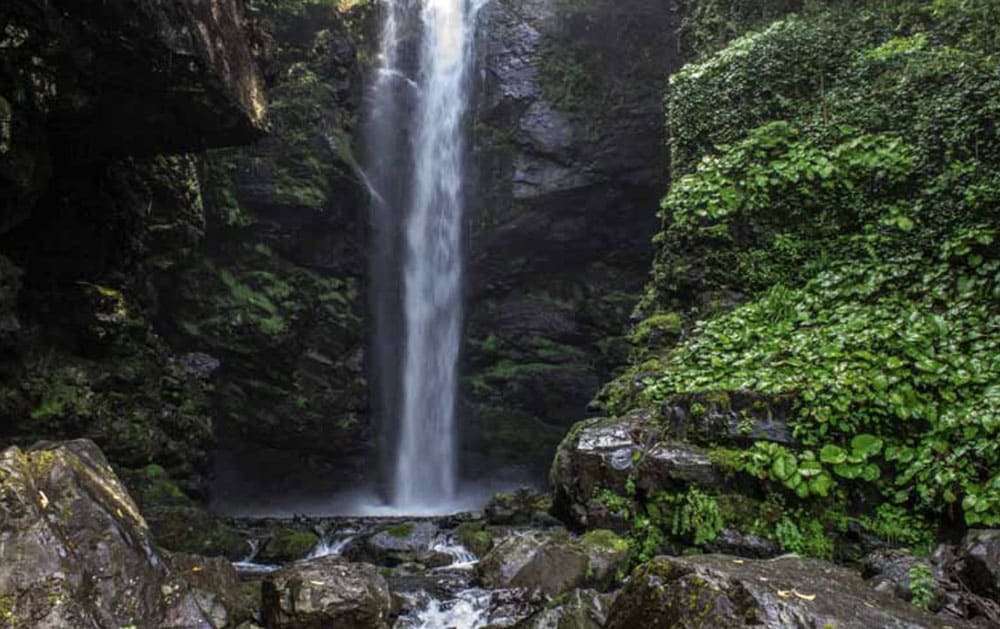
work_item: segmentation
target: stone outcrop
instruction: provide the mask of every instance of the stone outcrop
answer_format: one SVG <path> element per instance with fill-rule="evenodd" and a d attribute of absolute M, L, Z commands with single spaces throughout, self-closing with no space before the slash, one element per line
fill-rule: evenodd
<path fill-rule="evenodd" d="M 307 629 L 315 627 L 336 627 L 346 629 L 383 629 L 388 627 L 391 599 L 387 584 L 374 566 L 366 564 L 352 564 L 338 557 L 331 556 L 294 563 L 266 578 L 262 586 L 263 616 L 268 627 L 290 629 Z"/>
<path fill-rule="evenodd" d="M 794 557 L 785 557 L 769 560 L 745 560 L 723 555 L 703 555 L 685 558 L 658 557 L 636 569 L 610 610 L 605 628 L 613 629 L 686 627 L 709 629 L 750 626 L 780 629 L 827 627 L 854 629 L 877 627 L 901 629 L 964 627 L 962 622 L 939 619 L 903 602 L 875 592 L 856 574 L 847 569 L 819 561 Z"/>
<path fill-rule="evenodd" d="M 231 562 L 225 559 L 217 557 L 211 558 L 183 553 L 168 553 L 165 560 L 173 573 L 187 581 L 198 605 L 214 628 L 235 627 L 251 619 L 254 611 L 258 606 L 258 601 L 251 599 Z"/>
<path fill-rule="evenodd" d="M 216 627 L 208 616 L 220 617 L 225 610 L 207 614 L 181 571 L 172 570 L 164 558 L 155 550 L 144 519 L 98 448 L 92 442 L 80 440 L 59 444 L 41 444 L 27 451 L 12 446 L 0 454 L 0 624 L 6 626 L 48 628 L 103 626 Z"/>
<path fill-rule="evenodd" d="M 606 490 L 625 495 L 626 484 L 631 477 L 637 490 L 650 495 L 657 491 L 679 491 L 692 485 L 705 488 L 717 488 L 724 484 L 724 473 L 709 458 L 707 454 L 696 446 L 666 438 L 665 431 L 644 412 L 636 412 L 622 418 L 597 418 L 577 424 L 560 444 L 551 468 L 550 478 L 554 491 L 554 512 L 576 526 L 601 526 L 602 507 L 594 500 L 598 491 Z"/>
<path fill-rule="evenodd" d="M 618 572 L 628 568 L 629 550 L 625 541 L 608 531 L 593 531 L 579 538 L 572 538 L 564 532 L 525 531 L 516 533 L 493 548 L 477 565 L 477 575 L 485 586 L 493 588 L 524 588 L 530 591 L 538 590 L 550 598 L 577 587 L 607 587 L 619 577 Z"/>

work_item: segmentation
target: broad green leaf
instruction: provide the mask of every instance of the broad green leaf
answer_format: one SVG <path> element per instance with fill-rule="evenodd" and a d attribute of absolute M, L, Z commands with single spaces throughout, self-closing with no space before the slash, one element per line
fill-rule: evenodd
<path fill-rule="evenodd" d="M 847 459 L 847 454 L 843 449 L 833 444 L 824 446 L 820 452 L 820 460 L 824 463 L 836 465 L 844 463 Z"/>

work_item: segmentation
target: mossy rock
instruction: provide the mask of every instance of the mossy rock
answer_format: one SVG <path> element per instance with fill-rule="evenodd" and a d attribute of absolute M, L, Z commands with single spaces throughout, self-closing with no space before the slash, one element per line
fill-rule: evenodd
<path fill-rule="evenodd" d="M 628 541 L 611 531 L 602 529 L 598 529 L 587 532 L 579 538 L 579 542 L 585 547 L 600 550 L 606 550 L 618 552 L 629 551 Z"/>
<path fill-rule="evenodd" d="M 228 525 L 220 518 L 199 507 L 191 505 L 169 505 L 149 508 L 145 510 L 145 516 L 156 543 L 167 550 L 202 555 L 211 557 L 222 556 L 232 560 L 238 560 L 247 556 L 251 549 L 249 544 L 236 529 Z"/>
<path fill-rule="evenodd" d="M 259 560 L 265 563 L 284 563 L 304 558 L 318 545 L 320 540 L 314 533 L 307 531 L 298 531 L 288 528 L 282 528 L 266 543 L 259 556 Z"/>
<path fill-rule="evenodd" d="M 466 548 L 479 557 L 483 556 L 492 549 L 494 542 L 493 537 L 490 532 L 486 530 L 483 522 L 465 522 L 455 529 L 454 534 L 458 541 Z"/>
<path fill-rule="evenodd" d="M 406 522 L 393 525 L 385 529 L 385 532 L 390 536 L 397 539 L 405 539 L 411 536 L 414 530 L 414 524 L 410 522 Z"/>
<path fill-rule="evenodd" d="M 498 493 L 489 501 L 484 509 L 487 521 L 491 524 L 500 525 L 528 525 L 551 510 L 552 504 L 551 495 L 528 488 L 520 488 L 512 491 Z"/>
<path fill-rule="evenodd" d="M 645 319 L 637 325 L 631 336 L 631 342 L 640 353 L 644 350 L 667 347 L 673 344 L 680 338 L 684 325 L 684 316 L 676 312 L 656 313 Z"/>

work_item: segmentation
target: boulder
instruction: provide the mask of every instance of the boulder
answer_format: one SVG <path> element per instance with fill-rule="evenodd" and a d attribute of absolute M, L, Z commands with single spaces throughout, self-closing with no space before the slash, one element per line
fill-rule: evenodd
<path fill-rule="evenodd" d="M 318 629 L 322 627 L 335 627 L 339 629 L 380 629 L 388 627 L 391 604 L 390 592 L 386 582 L 373 565 L 352 563 L 340 557 L 328 556 L 294 563 L 267 577 L 262 584 L 262 611 L 266 626 L 278 629 Z"/>
<path fill-rule="evenodd" d="M 963 570 L 967 567 L 964 561 L 959 561 L 955 547 L 942 544 L 928 557 L 916 557 L 906 549 L 879 549 L 868 554 L 863 561 L 863 574 L 872 588 L 907 602 L 914 602 L 914 578 L 926 579 L 924 583 L 919 585 L 928 595 L 926 599 L 919 602 L 943 619 L 961 619 L 973 622 L 980 626 L 994 626 L 1000 624 L 1000 604 L 977 593 L 964 583 Z"/>
<path fill-rule="evenodd" d="M 990 598 L 1000 604 L 1000 529 L 987 530 L 977 529 L 969 531 L 963 540 L 958 552 L 958 558 L 961 568 L 961 577 L 968 588 L 979 595 Z"/>
<path fill-rule="evenodd" d="M 215 626 L 198 603 L 197 597 L 185 580 L 172 572 L 163 557 L 154 549 L 145 520 L 97 446 L 86 439 L 62 443 L 42 443 L 26 451 L 13 446 L 0 453 L 0 622 L 5 626 L 60 629 L 68 627 L 125 626 L 184 627 L 209 628 Z"/>
<path fill-rule="evenodd" d="M 482 557 L 493 548 L 494 544 L 493 536 L 489 531 L 485 529 L 483 522 L 470 521 L 461 524 L 453 530 L 453 534 L 460 544 L 466 548 L 478 557 Z"/>
<path fill-rule="evenodd" d="M 518 629 L 599 629 L 604 626 L 606 615 L 614 599 L 615 594 L 603 594 L 591 589 L 576 589 L 552 600 L 546 608 L 525 621 L 517 625 Z"/>
<path fill-rule="evenodd" d="M 256 559 L 260 562 L 266 564 L 285 563 L 305 558 L 320 542 L 319 536 L 309 531 L 299 531 L 288 528 L 282 528 L 277 531 L 274 536 L 269 538 Z"/>
<path fill-rule="evenodd" d="M 605 629 L 662 628 L 718 629 L 749 626 L 779 629 L 812 629 L 826 627 L 841 629 L 867 629 L 872 627 L 906 629 L 967 626 L 958 621 L 939 619 L 897 599 L 874 591 L 855 573 L 848 569 L 820 561 L 790 556 L 767 560 L 752 560 L 723 555 L 702 555 L 684 558 L 658 557 L 636 569 L 609 612 Z"/>
<path fill-rule="evenodd" d="M 165 558 L 172 571 L 190 584 L 193 595 L 199 607 L 215 628 L 234 626 L 251 619 L 257 601 L 251 600 L 244 588 L 232 563 L 220 557 L 205 557 L 184 553 L 167 553 Z"/>
<path fill-rule="evenodd" d="M 542 514 L 547 514 L 551 506 L 551 497 L 546 493 L 528 488 L 519 488 L 512 491 L 499 493 L 493 496 L 484 508 L 484 514 L 487 521 L 493 525 L 502 525 L 525 526 L 533 523 Z"/>
<path fill-rule="evenodd" d="M 685 443 L 662 440 L 662 432 L 647 412 L 639 411 L 620 418 L 599 418 L 584 421 L 574 426 L 558 448 L 550 473 L 550 479 L 554 492 L 554 513 L 572 524 L 585 527 L 592 526 L 595 506 L 590 504 L 596 493 L 605 488 L 625 495 L 626 482 L 631 478 L 638 490 L 651 494 L 661 490 L 682 490 L 691 485 L 707 488 L 722 487 L 724 475 L 701 449 Z"/>
<path fill-rule="evenodd" d="M 609 531 L 594 531 L 576 540 L 564 532 L 529 531 L 516 533 L 496 546 L 477 564 L 477 576 L 485 586 L 493 588 L 524 588 L 528 590 L 537 590 L 550 597 L 556 596 L 572 588 L 588 586 L 606 587 L 628 566 L 629 550 L 625 541 Z"/>
<path fill-rule="evenodd" d="M 433 550 L 432 546 L 439 529 L 434 523 L 427 521 L 397 523 L 365 538 L 361 543 L 352 545 L 347 549 L 346 554 L 353 560 L 367 561 L 379 565 L 391 566 L 414 562 L 433 567 L 450 564 L 451 557 Z"/>

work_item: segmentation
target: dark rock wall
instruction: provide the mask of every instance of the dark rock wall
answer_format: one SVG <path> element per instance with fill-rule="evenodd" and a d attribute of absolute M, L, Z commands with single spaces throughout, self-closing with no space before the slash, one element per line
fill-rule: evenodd
<path fill-rule="evenodd" d="M 0 8 L 0 287 L 0 440 L 27 444 L 36 439 L 87 436 L 100 443 L 115 464 L 137 468 L 156 461 L 170 469 L 189 492 L 200 489 L 212 435 L 206 383 L 188 368 L 185 358 L 168 346 L 150 323 L 160 298 L 149 278 L 188 254 L 206 226 L 194 158 L 167 154 L 247 141 L 262 134 L 266 124 L 259 76 L 247 45 L 242 1 L 222 0 L 163 3 L 137 0 L 85 3 L 14 0 Z"/>
<path fill-rule="evenodd" d="M 469 214 L 469 310 L 463 395 L 468 453 L 489 467 L 511 463 L 535 474 L 544 468 L 563 431 L 581 415 L 603 380 L 623 361 L 625 351 L 622 339 L 631 309 L 640 294 L 652 254 L 651 238 L 657 227 L 654 209 L 666 185 L 662 95 L 669 74 L 680 65 L 679 30 L 681 17 L 676 1 L 507 1 L 489 3 L 482 18 L 481 69 L 475 138 L 479 193 Z"/>
<path fill-rule="evenodd" d="M 272 133 L 250 147 L 210 151 L 202 158 L 200 170 L 208 225 L 207 237 L 185 262 L 161 278 L 166 307 L 157 320 L 175 346 L 213 356 L 220 361 L 212 397 L 218 444 L 216 462 L 218 498 L 242 503 L 249 494 L 286 495 L 291 491 L 328 495 L 358 480 L 373 447 L 365 367 L 365 310 L 364 285 L 367 199 L 351 147 L 363 91 L 356 30 L 367 24 L 366 6 L 346 13 L 322 3 L 252 3 L 256 50 L 264 75 Z"/>

